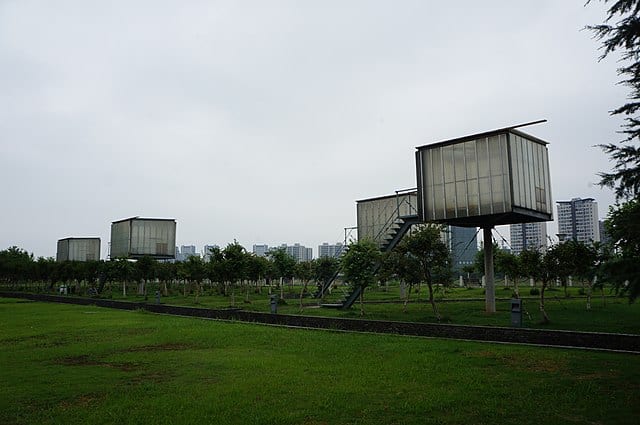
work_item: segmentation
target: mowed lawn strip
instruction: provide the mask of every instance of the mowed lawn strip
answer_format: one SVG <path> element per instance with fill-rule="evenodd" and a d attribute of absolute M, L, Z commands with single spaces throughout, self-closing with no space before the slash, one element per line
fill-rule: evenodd
<path fill-rule="evenodd" d="M 591 303 L 591 309 L 587 310 L 585 297 L 576 297 L 576 288 L 572 288 L 573 297 L 565 298 L 564 293 L 558 290 L 548 292 L 546 300 L 546 310 L 551 322 L 544 325 L 540 324 L 541 317 L 538 300 L 529 298 L 523 299 L 523 328 L 533 328 L 596 332 L 640 334 L 640 303 L 629 303 L 627 298 L 594 296 Z M 506 327 L 511 326 L 511 301 L 500 300 L 496 301 L 497 314 L 485 314 L 485 301 L 479 300 L 477 296 L 485 297 L 479 290 L 460 290 L 456 288 L 448 292 L 447 301 L 438 300 L 438 308 L 443 317 L 442 323 L 466 325 L 497 326 Z M 414 296 L 404 312 L 402 303 L 397 298 L 385 293 L 384 303 L 365 303 L 365 319 L 430 323 L 438 322 L 430 304 L 425 301 L 424 295 Z M 251 303 L 244 303 L 242 297 L 238 296 L 232 304 L 230 296 L 210 295 L 199 296 L 197 304 L 194 296 L 173 295 L 161 298 L 162 304 L 204 308 L 221 309 L 233 306 L 252 311 L 270 312 L 269 296 L 266 291 L 262 294 L 252 294 Z M 306 304 L 301 311 L 298 298 L 285 299 L 278 307 L 278 312 L 282 314 L 296 314 L 346 318 L 360 318 L 360 308 L 357 304 L 351 309 L 320 308 L 311 304 L 319 301 L 308 297 L 302 300 Z M 126 299 L 117 295 L 114 299 L 135 302 L 144 302 L 144 296 L 129 295 Z M 369 300 L 382 299 L 382 294 L 378 291 L 368 291 Z M 475 300 L 465 300 L 461 295 L 472 295 Z M 155 297 L 149 297 L 147 303 L 155 303 Z"/>
<path fill-rule="evenodd" d="M 565 423 L 635 423 L 640 412 L 640 356 L 624 354 L 449 341 L 433 339 L 279 328 L 241 323 L 222 322 L 103 309 L 90 306 L 59 305 L 0 298 L 0 423 L 159 423 L 284 424 Z"/>

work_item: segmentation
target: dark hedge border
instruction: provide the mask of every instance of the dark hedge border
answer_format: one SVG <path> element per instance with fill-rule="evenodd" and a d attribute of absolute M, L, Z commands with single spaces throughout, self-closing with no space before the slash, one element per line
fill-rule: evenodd
<path fill-rule="evenodd" d="M 125 310 L 135 310 L 140 309 L 155 313 L 225 320 L 232 320 L 283 326 L 323 329 L 358 332 L 386 333 L 415 336 L 491 342 L 525 344 L 632 352 L 640 354 L 640 335 L 566 331 L 441 324 L 384 321 L 276 314 L 246 311 L 235 309 L 210 309 L 101 299 L 14 292 L 0 292 L 0 296 L 38 301 L 97 306 Z"/>

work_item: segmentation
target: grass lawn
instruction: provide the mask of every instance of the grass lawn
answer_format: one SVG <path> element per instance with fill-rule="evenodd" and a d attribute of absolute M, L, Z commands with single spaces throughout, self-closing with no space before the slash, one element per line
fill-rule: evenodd
<path fill-rule="evenodd" d="M 577 287 L 568 288 L 570 297 L 566 299 L 563 289 L 552 288 L 546 292 L 546 307 L 551 323 L 544 325 L 540 325 L 541 317 L 538 306 L 538 299 L 529 295 L 529 287 L 521 287 L 521 294 L 524 298 L 523 327 L 568 330 L 640 334 L 640 303 L 629 304 L 626 298 L 607 297 L 604 301 L 599 294 L 593 294 L 591 310 L 586 310 L 586 299 L 579 296 Z M 503 326 L 510 326 L 510 301 L 503 301 L 511 296 L 511 289 L 498 287 L 496 291 L 497 303 L 497 313 L 490 315 L 485 313 L 484 295 L 482 288 L 452 288 L 443 293 L 437 293 L 437 304 L 444 323 L 470 325 Z M 430 304 L 426 303 L 426 291 L 424 287 L 421 294 L 413 294 L 405 313 L 400 302 L 399 288 L 391 286 L 387 292 L 380 288 L 371 288 L 367 290 L 365 298 L 365 319 L 433 323 L 437 321 Z M 270 311 L 268 290 L 264 289 L 261 294 L 250 292 L 250 303 L 244 303 L 244 295 L 240 292 L 236 293 L 235 298 L 216 295 L 214 291 L 207 291 L 207 295 L 200 296 L 197 305 L 193 295 L 185 296 L 175 291 L 173 295 L 162 298 L 162 303 L 167 304 L 211 308 L 226 308 L 232 305 L 248 310 L 266 312 Z M 341 310 L 308 306 L 301 311 L 299 307 L 299 300 L 294 297 L 301 289 L 296 287 L 289 293 L 293 298 L 285 300 L 286 304 L 279 305 L 278 312 L 282 314 L 298 314 L 350 318 L 360 318 L 360 312 L 358 302 L 349 310 Z M 118 291 L 112 291 L 104 295 L 119 299 L 141 302 L 145 299 L 141 296 L 133 295 L 132 290 L 125 299 Z M 320 301 L 310 298 L 304 298 L 304 303 L 316 303 Z M 147 302 L 156 302 L 153 294 Z"/>
<path fill-rule="evenodd" d="M 39 303 L 0 298 L 0 423 L 88 424 L 111 423 L 189 424 L 194 423 L 253 424 L 481 424 L 636 423 L 640 410 L 640 356 L 634 355 L 376 335 L 292 329 L 156 315 L 83 306 Z"/>

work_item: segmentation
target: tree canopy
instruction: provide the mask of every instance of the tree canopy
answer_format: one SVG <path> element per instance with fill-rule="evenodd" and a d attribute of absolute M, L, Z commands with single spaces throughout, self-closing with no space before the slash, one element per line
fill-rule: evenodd
<path fill-rule="evenodd" d="M 599 145 L 610 157 L 614 162 L 614 170 L 610 172 L 603 172 L 599 174 L 601 178 L 600 185 L 614 189 L 618 199 L 636 198 L 640 193 L 640 148 L 637 144 L 640 140 L 640 118 L 637 114 L 640 109 L 640 16 L 640 0 L 601 0 L 606 4 L 610 4 L 604 23 L 587 27 L 595 33 L 595 38 L 602 41 L 600 61 L 604 59 L 614 52 L 620 53 L 620 66 L 617 72 L 622 79 L 620 83 L 629 87 L 630 91 L 627 103 L 611 111 L 611 115 L 619 115 L 624 117 L 622 145 L 617 143 L 607 143 Z"/>

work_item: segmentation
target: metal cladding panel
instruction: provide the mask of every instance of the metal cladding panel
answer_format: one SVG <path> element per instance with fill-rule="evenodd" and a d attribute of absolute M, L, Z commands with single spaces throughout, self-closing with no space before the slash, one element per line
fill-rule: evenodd
<path fill-rule="evenodd" d="M 58 261 L 96 261 L 100 259 L 100 238 L 67 238 L 58 241 L 58 247 L 56 259 Z"/>
<path fill-rule="evenodd" d="M 77 239 L 69 239 L 69 256 L 68 260 L 73 261 L 96 261 L 100 259 L 100 238 L 81 238 Z"/>
<path fill-rule="evenodd" d="M 406 216 L 415 216 L 417 212 L 417 196 L 416 192 L 358 201 L 357 204 L 357 219 L 358 239 L 368 239 L 380 244 L 383 240 L 389 227 L 393 224 L 396 218 Z"/>
<path fill-rule="evenodd" d="M 131 236 L 130 255 L 136 257 L 148 255 L 151 256 L 171 258 L 175 257 L 176 224 L 174 220 L 161 220 L 155 219 L 151 220 L 141 219 L 132 219 Z"/>
<path fill-rule="evenodd" d="M 120 258 L 125 258 L 129 257 L 130 247 L 130 242 L 131 220 L 121 221 L 112 223 L 111 228 L 111 234 L 110 257 L 111 259 Z"/>
<path fill-rule="evenodd" d="M 58 262 L 67 261 L 69 257 L 69 239 L 61 239 L 63 240 L 58 240 L 57 244 L 57 248 L 56 261 Z"/>
<path fill-rule="evenodd" d="M 418 171 L 418 190 L 420 194 L 419 212 L 423 221 L 445 223 L 454 225 L 483 227 L 488 224 L 494 225 L 547 220 L 551 219 L 548 159 L 544 142 L 526 138 L 526 133 L 504 130 L 453 141 L 420 147 L 416 155 Z M 515 182 L 518 186 L 514 188 L 514 173 L 519 173 Z"/>

